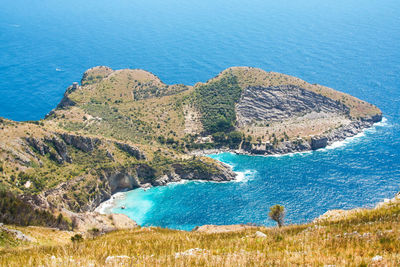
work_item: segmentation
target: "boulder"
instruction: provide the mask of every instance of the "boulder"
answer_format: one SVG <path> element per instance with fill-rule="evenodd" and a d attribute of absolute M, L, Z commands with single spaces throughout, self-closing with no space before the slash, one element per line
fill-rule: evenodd
<path fill-rule="evenodd" d="M 328 142 L 328 138 L 324 136 L 319 136 L 317 137 L 312 137 L 311 140 L 311 149 L 314 150 L 321 148 L 323 148 L 327 146 Z"/>
<path fill-rule="evenodd" d="M 268 236 L 262 232 L 258 231 L 255 233 L 256 238 L 257 237 L 262 238 L 264 238 Z"/>

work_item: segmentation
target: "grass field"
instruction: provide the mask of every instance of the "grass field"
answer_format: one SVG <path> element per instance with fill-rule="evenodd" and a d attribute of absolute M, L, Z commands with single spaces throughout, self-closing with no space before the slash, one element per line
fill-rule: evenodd
<path fill-rule="evenodd" d="M 280 228 L 250 227 L 237 227 L 237 231 L 218 233 L 211 231 L 200 232 L 196 231 L 190 232 L 157 228 L 138 228 L 130 230 L 112 232 L 95 238 L 86 238 L 81 242 L 68 241 L 72 232 L 60 232 L 43 228 L 25 228 L 25 232 L 38 240 L 38 244 L 4 245 L 0 252 L 0 266 L 7 266 L 324 266 L 328 265 L 343 266 L 400 266 L 400 203 L 398 198 L 396 202 L 370 210 L 360 209 L 342 213 L 341 216 L 335 216 L 311 224 L 285 226 Z M 266 237 L 258 237 L 257 231 L 264 233 Z"/>

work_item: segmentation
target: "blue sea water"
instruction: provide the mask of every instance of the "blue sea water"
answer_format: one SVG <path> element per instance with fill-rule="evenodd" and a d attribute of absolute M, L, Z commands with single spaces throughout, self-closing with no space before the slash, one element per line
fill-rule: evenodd
<path fill-rule="evenodd" d="M 268 206 L 278 203 L 286 205 L 288 222 L 298 223 L 311 220 L 328 209 L 370 206 L 384 198 L 392 197 L 400 188 L 400 2 L 396 0 L 284 0 L 280 1 L 264 0 L 239 1 L 235 0 L 164 0 L 66 1 L 0 0 L 0 116 L 16 120 L 40 119 L 60 102 L 66 87 L 74 81 L 79 81 L 84 70 L 97 65 L 105 65 L 115 68 L 142 68 L 153 72 L 168 84 L 177 83 L 193 84 L 211 78 L 227 67 L 241 65 L 252 66 L 296 76 L 312 83 L 318 83 L 346 92 L 381 107 L 387 121 L 341 147 L 311 153 L 280 157 L 253 157 L 224 154 L 211 156 L 234 166 L 235 171 L 244 172 L 245 180 L 238 182 L 217 184 L 196 182 L 156 188 L 147 191 L 135 190 L 126 194 L 127 209 L 123 211 L 142 224 L 187 229 L 200 224 L 219 224 L 253 222 L 270 225 L 267 215 Z"/>

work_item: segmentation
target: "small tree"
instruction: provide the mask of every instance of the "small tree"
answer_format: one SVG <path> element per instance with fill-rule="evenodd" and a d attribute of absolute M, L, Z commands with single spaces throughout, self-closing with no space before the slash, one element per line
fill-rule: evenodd
<path fill-rule="evenodd" d="M 285 213 L 285 209 L 284 206 L 280 205 L 275 205 L 271 207 L 270 208 L 269 217 L 273 220 L 277 222 L 278 226 L 280 227 L 283 225 Z"/>
<path fill-rule="evenodd" d="M 79 242 L 83 241 L 83 238 L 81 234 L 75 234 L 75 235 L 71 237 L 71 241 L 75 243 L 75 242 Z"/>

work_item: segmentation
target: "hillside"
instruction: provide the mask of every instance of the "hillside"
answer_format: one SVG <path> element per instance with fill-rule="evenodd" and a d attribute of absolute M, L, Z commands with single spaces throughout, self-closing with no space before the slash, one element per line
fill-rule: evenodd
<path fill-rule="evenodd" d="M 287 153 L 317 149 L 360 132 L 382 118 L 381 112 L 377 107 L 351 96 L 320 85 L 313 85 L 294 77 L 247 67 L 235 67 L 225 70 L 209 81 L 192 86 L 180 85 L 166 85 L 156 76 L 143 70 L 113 70 L 107 67 L 96 67 L 84 72 L 80 85 L 76 83 L 67 89 L 60 104 L 41 121 L 19 122 L 0 119 L 0 190 L 12 192 L 11 201 L 6 202 L 7 208 L 21 201 L 33 207 L 49 211 L 56 216 L 62 215 L 72 228 L 80 213 L 91 212 L 103 201 L 109 199 L 112 194 L 127 189 L 164 185 L 170 182 L 186 179 L 229 181 L 235 179 L 235 174 L 226 166 L 212 159 L 197 155 L 208 149 L 229 149 L 238 153 L 265 154 Z"/>
<path fill-rule="evenodd" d="M 393 200 L 380 204 L 374 209 L 360 209 L 331 213 L 311 223 L 302 225 L 291 225 L 278 228 L 269 228 L 247 225 L 225 226 L 204 226 L 192 232 L 188 232 L 157 228 L 137 228 L 129 230 L 117 231 L 98 236 L 96 232 L 89 234 L 81 241 L 72 242 L 71 238 L 75 233 L 39 227 L 11 227 L 21 231 L 31 239 L 31 241 L 20 241 L 4 230 L 0 234 L 0 265 L 5 266 L 142 266 L 311 266 L 398 266 L 400 262 L 400 198 L 398 194 Z"/>

